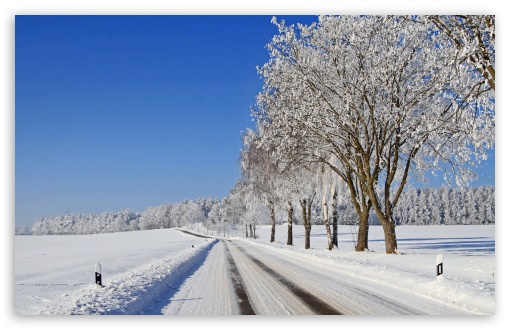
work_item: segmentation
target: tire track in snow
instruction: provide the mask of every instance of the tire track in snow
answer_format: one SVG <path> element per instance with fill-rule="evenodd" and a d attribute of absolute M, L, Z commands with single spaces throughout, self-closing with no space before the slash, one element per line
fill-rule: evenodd
<path fill-rule="evenodd" d="M 462 310 L 455 307 L 442 305 L 438 301 L 427 299 L 414 300 L 412 293 L 410 298 L 406 292 L 391 286 L 382 288 L 377 285 L 371 286 L 372 281 L 354 277 L 342 267 L 327 262 L 322 265 L 320 260 L 303 259 L 301 255 L 289 251 L 277 249 L 263 245 L 269 251 L 271 258 L 263 259 L 267 264 L 291 281 L 298 283 L 307 283 L 307 289 L 318 297 L 321 297 L 344 314 L 353 315 L 462 315 Z M 255 244 L 253 251 L 256 251 Z"/>
<path fill-rule="evenodd" d="M 256 314 L 250 302 L 246 291 L 240 274 L 236 264 L 232 256 L 227 244 L 223 241 L 224 246 L 225 245 L 228 263 L 229 263 L 231 276 L 232 280 L 238 300 L 239 305 L 240 309 L 242 315 L 254 315 Z"/>
<path fill-rule="evenodd" d="M 229 266 L 229 271 L 231 276 L 231 280 L 234 287 L 237 298 L 237 302 L 239 306 L 241 316 L 242 315 L 257 315 L 251 304 L 243 281 L 238 268 L 227 245 L 224 240 L 221 240 L 224 248 Z M 206 236 L 185 230 L 179 229 L 181 232 L 199 237 L 204 238 L 212 239 L 212 237 Z"/>
<path fill-rule="evenodd" d="M 237 244 L 229 240 L 235 247 L 249 258 L 261 269 L 279 282 L 296 296 L 308 306 L 311 310 L 320 315 L 343 315 L 339 311 L 333 308 L 327 303 L 320 299 L 278 273 L 258 259 L 252 255 L 248 253 L 245 249 L 241 247 Z"/>

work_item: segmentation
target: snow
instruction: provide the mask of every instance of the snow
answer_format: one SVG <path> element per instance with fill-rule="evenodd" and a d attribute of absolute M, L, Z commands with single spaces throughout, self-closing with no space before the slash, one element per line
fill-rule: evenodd
<path fill-rule="evenodd" d="M 266 308 L 267 315 L 298 313 L 306 314 L 306 308 L 288 303 L 284 310 L 266 303 L 270 295 L 285 297 L 289 293 L 265 288 L 254 272 L 244 269 L 250 261 L 239 252 L 243 250 L 279 257 L 272 268 L 287 267 L 284 262 L 296 260 L 301 270 L 287 277 L 313 291 L 315 283 L 303 281 L 300 276 L 318 277 L 321 272 L 346 285 L 359 285 L 387 300 L 392 299 L 407 306 L 402 311 L 412 314 L 414 310 L 428 310 L 433 314 L 474 315 L 496 315 L 495 277 L 496 273 L 495 242 L 495 226 L 397 226 L 399 255 L 385 255 L 382 227 L 372 226 L 369 233 L 369 252 L 354 252 L 355 227 L 339 226 L 339 248 L 328 252 L 324 226 L 312 226 L 311 249 L 305 251 L 303 225 L 294 225 L 294 246 L 286 246 L 286 224 L 276 227 L 276 242 L 269 244 L 270 226 L 258 227 L 256 233 L 259 238 L 255 240 L 229 236 L 231 243 L 189 235 L 178 230 L 170 229 L 89 235 L 43 236 L 14 236 L 14 311 L 16 315 L 123 314 L 211 315 L 239 315 L 239 308 L 228 270 L 226 253 L 229 249 L 246 283 L 248 294 L 260 296 L 258 304 L 254 297 L 254 310 Z M 96 286 L 94 282 L 95 263 L 102 264 L 103 288 Z M 435 278 L 436 258 L 440 253 L 443 257 L 444 271 L 442 278 Z M 354 312 L 363 312 L 363 308 L 377 311 L 377 302 L 367 302 L 362 307 L 350 306 Z M 330 285 L 316 291 L 343 290 L 343 286 Z M 385 315 L 391 309 L 381 309 L 381 314 Z"/>

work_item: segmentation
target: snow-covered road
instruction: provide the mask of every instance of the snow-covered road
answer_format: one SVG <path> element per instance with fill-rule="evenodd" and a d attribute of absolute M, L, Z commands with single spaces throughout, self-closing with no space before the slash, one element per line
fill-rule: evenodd
<path fill-rule="evenodd" d="M 370 252 L 353 252 L 349 226 L 340 228 L 339 248 L 332 251 L 325 249 L 324 228 L 317 226 L 312 230 L 312 249 L 302 249 L 303 233 L 299 227 L 295 228 L 295 246 L 284 245 L 285 233 L 282 226 L 277 229 L 277 241 L 269 243 L 269 228 L 261 227 L 257 231 L 261 238 L 253 240 L 237 236 L 205 238 L 174 229 L 77 236 L 15 236 L 15 274 L 14 309 L 18 315 L 118 314 L 145 315 L 234 315 L 244 314 L 275 315 L 341 314 L 351 315 L 490 315 L 495 313 L 495 246 L 493 226 L 477 226 L 399 227 L 401 255 L 385 255 L 381 228 L 372 228 L 369 240 Z M 104 287 L 97 287 L 93 281 L 95 262 L 103 263 Z M 445 266 L 444 278 L 435 278 L 435 258 L 438 253 L 444 254 Z"/>
<path fill-rule="evenodd" d="M 240 314 L 240 309 L 232 283 L 225 249 L 222 244 L 218 244 L 218 241 L 214 241 L 203 264 L 181 285 L 178 291 L 166 300 L 169 304 L 153 309 L 147 313 L 154 314 L 177 315 L 236 315 Z"/>
<path fill-rule="evenodd" d="M 327 263 L 321 265 L 288 252 L 241 240 L 222 240 L 214 243 L 203 265 L 183 283 L 178 294 L 172 295 L 168 305 L 162 307 L 160 311 L 154 309 L 150 312 L 155 314 L 188 315 L 220 315 L 243 314 L 278 315 L 304 315 L 315 314 L 338 315 L 342 314 L 373 315 L 403 315 L 407 314 L 456 315 L 466 314 L 466 311 L 427 297 L 417 299 L 416 295 L 400 289 L 388 278 L 388 286 L 383 290 L 380 285 L 371 286 L 370 281 L 360 279 L 347 273 L 343 268 Z M 237 272 L 240 276 L 241 291 L 234 288 Z M 241 307 L 247 305 L 242 292 L 248 296 L 248 307 Z"/>

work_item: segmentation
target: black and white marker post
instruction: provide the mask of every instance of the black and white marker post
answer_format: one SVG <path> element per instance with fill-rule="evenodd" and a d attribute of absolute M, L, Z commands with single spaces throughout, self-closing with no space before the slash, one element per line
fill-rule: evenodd
<path fill-rule="evenodd" d="M 101 264 L 97 263 L 95 265 L 95 279 L 96 287 L 101 287 L 102 289 L 102 279 L 101 268 Z"/>
<path fill-rule="evenodd" d="M 443 265 L 442 254 L 438 254 L 436 258 L 436 279 L 442 278 L 443 276 Z"/>

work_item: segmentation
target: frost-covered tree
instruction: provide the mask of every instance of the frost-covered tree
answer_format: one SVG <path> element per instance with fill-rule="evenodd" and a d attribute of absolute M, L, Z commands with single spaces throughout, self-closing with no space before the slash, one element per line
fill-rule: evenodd
<path fill-rule="evenodd" d="M 208 213 L 208 215 L 206 221 L 203 221 L 203 226 L 207 229 L 209 229 L 209 224 L 213 225 L 211 226 L 215 226 L 218 224 L 222 223 L 222 211 L 223 211 L 222 207 L 222 203 L 217 203 L 213 205 Z"/>
<path fill-rule="evenodd" d="M 288 173 L 289 178 L 294 186 L 294 197 L 299 201 L 304 229 L 305 239 L 304 245 L 305 249 L 310 249 L 310 235 L 312 224 L 312 206 L 317 195 L 317 190 L 319 187 L 312 168 L 303 166 L 298 166 Z"/>
<path fill-rule="evenodd" d="M 266 149 L 259 147 L 257 142 L 261 136 L 252 130 L 247 129 L 243 137 L 243 142 L 244 148 L 241 152 L 240 165 L 244 178 L 243 180 L 248 189 L 252 191 L 254 196 L 264 202 L 268 208 L 271 220 L 271 229 L 270 242 L 275 242 L 276 214 L 276 208 L 281 202 L 278 192 L 278 179 L 281 170 L 272 148 L 270 147 Z"/>
<path fill-rule="evenodd" d="M 493 207 L 495 198 L 495 191 L 494 187 L 488 186 L 464 188 L 465 187 L 453 188 L 448 188 L 444 186 L 440 188 L 410 188 L 403 192 L 399 206 L 395 210 L 395 218 L 399 220 L 399 225 L 477 225 L 494 224 L 495 220 L 495 215 Z M 487 212 L 486 205 L 490 211 Z"/>
<path fill-rule="evenodd" d="M 292 161 L 292 159 L 279 159 L 278 166 L 279 164 L 278 174 L 275 178 L 275 185 L 278 198 L 282 202 L 280 207 L 285 211 L 287 220 L 287 245 L 293 245 L 293 234 L 294 212 L 295 202 L 298 201 L 301 206 L 305 205 L 312 202 L 315 194 L 315 190 L 317 185 L 313 183 L 309 175 L 313 177 L 311 172 L 300 164 Z M 306 212 L 303 219 L 305 227 L 305 249 L 309 242 L 309 236 L 311 227 Z"/>
<path fill-rule="evenodd" d="M 98 215 L 92 214 L 68 214 L 61 216 L 37 219 L 32 227 L 34 235 L 64 235 L 87 234 L 108 233 L 120 231 L 138 230 L 138 222 L 141 214 L 128 210 L 120 212 L 104 212 Z"/>
<path fill-rule="evenodd" d="M 16 226 L 15 229 L 15 235 L 31 235 L 33 234 L 32 230 L 32 226 L 24 225 L 22 226 Z"/>
<path fill-rule="evenodd" d="M 452 42 L 456 50 L 454 59 L 460 63 L 466 62 L 473 66 L 486 80 L 488 85 L 493 89 L 496 90 L 495 67 L 495 15 L 426 15 L 423 20 L 427 23 L 431 22 L 440 31 L 440 37 L 447 39 Z"/>
<path fill-rule="evenodd" d="M 335 188 L 331 189 L 331 171 L 323 164 L 318 171 L 318 180 L 320 183 L 320 197 L 322 205 L 324 224 L 326 228 L 327 246 L 328 250 L 332 250 L 333 246 L 333 241 L 331 233 L 329 217 L 329 211 L 328 207 L 329 203 L 328 197 L 334 195 L 334 193 L 329 192 Z"/>
<path fill-rule="evenodd" d="M 250 205 L 254 197 L 252 191 L 250 190 L 247 182 L 241 178 L 236 183 L 222 202 L 222 220 L 232 226 L 242 225 L 245 229 L 245 238 L 255 238 L 254 230 L 259 220 L 258 218 L 253 216 L 250 212 Z"/>
<path fill-rule="evenodd" d="M 452 60 L 458 50 L 419 19 L 400 16 L 320 16 L 319 22 L 309 25 L 285 26 L 284 22 L 277 23 L 280 32 L 268 46 L 270 61 L 258 70 L 265 80 L 264 90 L 258 95 L 255 114 L 263 125 L 270 127 L 261 138 L 276 146 L 275 152 L 283 154 L 288 150 L 298 150 L 312 161 L 325 163 L 348 185 L 353 203 L 373 209 L 384 230 L 387 253 L 397 253 L 397 244 L 393 211 L 411 174 L 421 180 L 427 171 L 442 171 L 446 180 L 456 179 L 457 184 L 463 184 L 475 178 L 471 168 L 487 157 L 486 150 L 494 145 L 494 90 L 488 87 L 486 79 L 468 63 Z"/>

